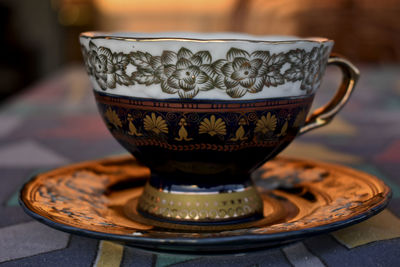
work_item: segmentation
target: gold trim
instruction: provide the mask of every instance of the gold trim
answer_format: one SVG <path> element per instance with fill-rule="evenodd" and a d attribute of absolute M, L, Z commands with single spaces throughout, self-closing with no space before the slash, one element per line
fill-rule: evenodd
<path fill-rule="evenodd" d="M 177 230 L 188 232 L 214 232 L 244 229 L 254 227 L 259 227 L 273 224 L 281 221 L 288 217 L 291 209 L 289 208 L 273 197 L 263 195 L 262 197 L 264 208 L 263 215 L 260 219 L 237 223 L 227 224 L 209 223 L 211 224 L 191 224 L 177 223 L 174 221 L 159 220 L 144 216 L 137 211 L 139 197 L 129 199 L 124 206 L 124 214 L 133 221 L 143 224 L 166 229 Z"/>
<path fill-rule="evenodd" d="M 79 36 L 80 38 L 93 39 L 99 39 L 114 40 L 136 42 L 141 42 L 145 41 L 150 42 L 171 41 L 192 42 L 204 43 L 213 42 L 217 43 L 232 42 L 241 42 L 258 43 L 278 45 L 281 44 L 311 43 L 317 43 L 321 44 L 328 43 L 334 43 L 334 41 L 330 39 L 323 37 L 305 37 L 307 38 L 298 37 L 298 39 L 275 41 L 262 40 L 240 39 L 235 39 L 229 38 L 223 39 L 213 38 L 207 39 L 195 38 L 173 37 L 162 37 L 164 36 L 156 37 L 126 37 L 111 35 L 115 33 L 113 33 L 90 31 L 88 32 L 82 32 Z"/>
<path fill-rule="evenodd" d="M 263 202 L 255 188 L 251 186 L 241 192 L 221 193 L 207 193 L 203 194 L 195 193 L 183 193 L 159 191 L 147 183 L 139 200 L 138 209 L 142 212 L 164 219 L 185 222 L 216 222 L 244 218 L 258 214 L 262 214 L 263 210 Z"/>

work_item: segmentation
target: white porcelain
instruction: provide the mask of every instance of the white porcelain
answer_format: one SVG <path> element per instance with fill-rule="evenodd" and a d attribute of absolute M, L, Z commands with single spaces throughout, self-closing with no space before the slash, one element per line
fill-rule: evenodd
<path fill-rule="evenodd" d="M 263 99 L 314 94 L 320 84 L 331 49 L 334 41 L 323 38 L 302 38 L 290 36 L 253 36 L 241 34 L 225 33 L 202 34 L 186 33 L 158 33 L 154 34 L 132 33 L 112 33 L 88 32 L 81 34 L 80 39 L 87 69 L 93 85 L 94 90 L 111 94 L 143 98 L 164 99 L 182 99 L 187 98 L 202 99 L 234 100 Z"/>

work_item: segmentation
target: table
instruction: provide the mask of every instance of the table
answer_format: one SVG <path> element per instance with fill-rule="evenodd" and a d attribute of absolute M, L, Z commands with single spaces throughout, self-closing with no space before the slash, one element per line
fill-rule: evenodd
<path fill-rule="evenodd" d="M 29 88 L 25 92 L 2 104 L 0 110 L 0 266 L 220 266 L 393 266 L 400 265 L 400 76 L 400 65 L 361 65 L 362 77 L 350 102 L 330 125 L 300 137 L 285 151 L 286 155 L 315 159 L 343 164 L 378 176 L 392 188 L 393 198 L 387 209 L 378 215 L 362 223 L 333 233 L 316 236 L 287 246 L 246 253 L 213 256 L 158 253 L 152 253 L 108 241 L 101 241 L 60 232 L 35 221 L 25 214 L 18 204 L 18 190 L 34 173 L 71 163 L 125 153 L 123 149 L 111 136 L 98 115 L 87 76 L 82 66 L 72 65 L 64 68 Z M 339 71 L 330 68 L 316 100 L 317 106 L 327 101 L 338 83 Z"/>

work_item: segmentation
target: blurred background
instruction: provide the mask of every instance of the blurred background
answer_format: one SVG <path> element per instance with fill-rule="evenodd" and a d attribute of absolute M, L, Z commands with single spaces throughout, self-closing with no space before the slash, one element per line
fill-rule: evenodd
<path fill-rule="evenodd" d="M 0 0 L 0 47 L 0 102 L 8 97 L 58 69 L 71 64 L 81 64 L 81 57 L 78 39 L 79 32 L 90 30 L 151 32 L 168 31 L 185 31 L 208 32 L 225 31 L 244 32 L 254 34 L 274 34 L 308 36 L 324 36 L 335 40 L 335 52 L 339 52 L 353 61 L 367 63 L 395 63 L 400 61 L 400 1 L 396 0 L 300 0 L 120 0 Z"/>

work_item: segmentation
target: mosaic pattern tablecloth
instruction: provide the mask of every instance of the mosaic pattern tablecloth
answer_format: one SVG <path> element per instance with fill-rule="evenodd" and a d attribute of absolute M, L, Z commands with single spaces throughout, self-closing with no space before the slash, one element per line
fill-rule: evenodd
<path fill-rule="evenodd" d="M 17 194 L 23 183 L 33 174 L 51 168 L 75 162 L 100 158 L 125 152 L 111 136 L 98 115 L 88 80 L 83 68 L 79 66 L 68 67 L 30 88 L 25 93 L 0 105 L 0 266 L 191 266 L 387 266 L 400 266 L 400 79 L 400 65 L 388 66 L 361 66 L 362 77 L 349 105 L 343 110 L 338 118 L 328 126 L 298 138 L 284 153 L 289 155 L 338 163 L 371 173 L 383 179 L 393 190 L 393 198 L 388 209 L 367 221 L 333 233 L 313 237 L 287 246 L 248 253 L 240 253 L 232 255 L 208 256 L 179 255 L 162 253 L 151 253 L 108 241 L 101 241 L 60 232 L 35 221 L 25 214 L 18 204 Z M 317 104 L 326 102 L 332 93 L 328 88 L 336 88 L 340 74 L 335 70 L 329 70 L 316 100 Z"/>

